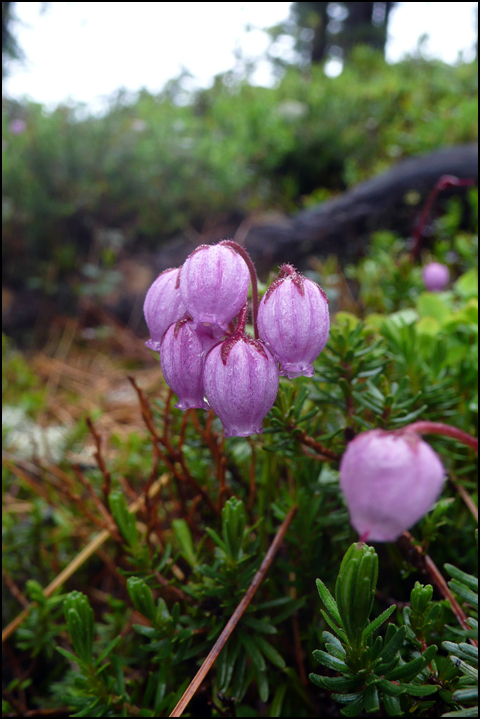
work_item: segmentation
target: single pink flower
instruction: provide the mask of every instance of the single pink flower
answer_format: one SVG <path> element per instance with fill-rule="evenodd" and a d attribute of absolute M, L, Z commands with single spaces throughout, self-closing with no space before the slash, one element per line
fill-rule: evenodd
<path fill-rule="evenodd" d="M 194 322 L 193 326 L 197 331 L 206 333 L 218 339 L 223 336 L 229 324 L 244 306 L 247 300 L 250 275 L 247 265 L 243 258 L 230 247 L 219 244 L 213 246 L 201 245 L 187 259 L 183 265 L 180 277 L 180 289 L 185 306 Z"/>
<path fill-rule="evenodd" d="M 441 460 L 431 447 L 414 432 L 406 430 L 388 432 L 380 429 L 363 432 L 349 443 L 340 463 L 340 484 L 348 509 L 351 523 L 363 540 L 394 542 L 406 530 L 422 518 L 432 507 L 441 492 L 445 478 L 445 471 Z"/>
<path fill-rule="evenodd" d="M 432 262 L 425 266 L 422 271 L 422 276 L 424 284 L 427 290 L 431 292 L 440 291 L 444 290 L 447 286 L 450 280 L 450 271 L 446 265 L 436 262 Z"/>
<path fill-rule="evenodd" d="M 280 269 L 279 275 L 266 292 L 259 306 L 258 325 L 260 338 L 267 342 L 282 368 L 282 372 L 290 379 L 300 376 L 312 377 L 314 373 L 313 363 L 327 343 L 329 331 L 329 314 L 327 297 L 318 285 L 297 272 L 291 265 L 283 265 Z"/>
<path fill-rule="evenodd" d="M 277 395 L 279 383 L 279 372 L 277 363 L 267 347 L 261 341 L 253 339 L 242 332 L 236 332 L 212 348 L 206 356 L 204 371 L 204 382 L 205 394 L 210 405 L 223 423 L 226 437 L 236 436 L 245 437 L 255 433 L 263 433 L 262 421 L 273 405 Z"/>
<path fill-rule="evenodd" d="M 147 293 L 144 304 L 144 311 L 145 319 L 151 335 L 151 339 L 147 341 L 146 346 L 154 350 L 159 351 L 162 337 L 167 328 L 183 316 L 186 310 L 180 293 L 178 281 L 179 269 L 174 268 L 163 271 L 152 284 Z"/>
<path fill-rule="evenodd" d="M 192 321 L 185 318 L 171 324 L 163 336 L 160 345 L 160 358 L 163 375 L 166 383 L 178 397 L 177 408 L 184 410 L 191 408 L 198 408 L 209 409 L 208 405 L 204 398 L 203 370 L 205 353 L 215 341 L 205 336 L 201 336 L 192 329 Z"/>

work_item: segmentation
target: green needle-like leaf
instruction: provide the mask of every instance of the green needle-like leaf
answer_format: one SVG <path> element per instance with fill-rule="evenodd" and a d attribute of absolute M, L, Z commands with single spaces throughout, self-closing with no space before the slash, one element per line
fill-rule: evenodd
<path fill-rule="evenodd" d="M 336 623 L 341 627 L 342 623 L 338 609 L 337 604 L 335 600 L 323 582 L 319 579 L 317 579 L 316 584 L 320 597 L 324 604 L 327 611 Z"/>
<path fill-rule="evenodd" d="M 432 660 L 436 653 L 437 648 L 434 644 L 428 648 L 423 655 L 399 667 L 394 668 L 393 670 L 389 672 L 387 678 L 390 680 L 396 680 L 401 679 L 407 682 L 415 678 L 424 667 Z"/>
<path fill-rule="evenodd" d="M 377 630 L 391 615 L 395 611 L 396 607 L 394 604 L 380 615 L 369 624 L 364 630 L 362 636 L 364 640 L 367 638 Z"/>

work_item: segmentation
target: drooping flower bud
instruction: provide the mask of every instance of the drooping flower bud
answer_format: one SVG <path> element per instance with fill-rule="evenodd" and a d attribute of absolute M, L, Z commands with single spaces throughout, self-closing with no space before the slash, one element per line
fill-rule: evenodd
<path fill-rule="evenodd" d="M 283 265 L 280 269 L 279 276 L 271 285 L 262 299 L 258 314 L 258 324 L 260 337 L 268 343 L 281 366 L 283 373 L 290 379 L 300 376 L 312 377 L 314 373 L 312 364 L 326 345 L 329 331 L 329 314 L 327 297 L 318 285 L 297 272 L 291 265 Z"/>
<path fill-rule="evenodd" d="M 422 518 L 431 508 L 441 492 L 445 477 L 445 471 L 440 459 L 433 449 L 414 432 L 407 429 L 391 432 L 378 429 L 362 433 L 349 443 L 340 463 L 340 483 L 350 515 L 350 521 L 363 540 L 380 541 L 394 541 L 406 530 Z"/>
<path fill-rule="evenodd" d="M 204 380 L 205 394 L 210 405 L 223 423 L 226 437 L 236 436 L 245 437 L 255 433 L 263 433 L 262 421 L 275 402 L 279 384 L 279 373 L 277 363 L 268 349 L 261 341 L 253 339 L 242 332 L 237 332 L 222 342 L 215 345 L 206 356 L 204 371 Z"/>
<path fill-rule="evenodd" d="M 163 271 L 152 284 L 147 293 L 144 304 L 144 313 L 146 322 L 152 338 L 146 342 L 146 346 L 154 350 L 159 351 L 162 337 L 169 325 L 175 322 L 185 314 L 185 307 L 180 292 L 178 278 L 180 269 L 174 268 Z"/>
<path fill-rule="evenodd" d="M 218 244 L 213 246 L 201 245 L 187 259 L 183 265 L 180 277 L 180 291 L 188 312 L 194 320 L 194 329 L 216 338 L 222 337 L 229 324 L 242 308 L 247 300 L 250 274 L 244 259 L 231 248 Z"/>
<path fill-rule="evenodd" d="M 450 273 L 448 268 L 446 265 L 436 262 L 432 262 L 424 267 L 422 273 L 423 282 L 427 290 L 431 292 L 440 291 L 444 290 L 447 286 L 450 280 Z"/>
<path fill-rule="evenodd" d="M 199 336 L 192 328 L 192 321 L 187 318 L 183 318 L 170 326 L 165 333 L 160 344 L 160 358 L 163 375 L 167 384 L 178 396 L 177 408 L 184 410 L 191 408 L 210 408 L 204 398 L 203 375 L 204 354 L 214 344 L 214 340 L 205 336 Z"/>

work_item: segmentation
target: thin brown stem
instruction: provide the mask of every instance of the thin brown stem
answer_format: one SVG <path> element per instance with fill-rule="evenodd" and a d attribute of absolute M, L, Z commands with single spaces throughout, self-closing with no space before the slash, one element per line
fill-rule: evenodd
<path fill-rule="evenodd" d="M 65 582 L 71 577 L 84 562 L 98 550 L 107 539 L 111 536 L 109 531 L 104 529 L 89 542 L 89 543 L 70 563 L 44 590 L 44 596 L 49 597 Z M 20 626 L 29 613 L 31 607 L 36 606 L 33 602 L 28 609 L 23 610 L 14 620 L 12 620 L 2 632 L 2 643 Z M 151 496 L 159 491 L 163 485 L 168 476 L 164 475 L 151 487 L 150 494 Z M 135 512 L 144 505 L 145 498 L 142 494 L 135 503 L 129 506 L 129 512 Z"/>
<path fill-rule="evenodd" d="M 466 630 L 471 629 L 467 623 L 467 616 L 452 593 L 447 583 L 439 570 L 429 555 L 424 552 L 421 547 L 415 544 L 413 536 L 408 531 L 404 531 L 398 541 L 398 545 L 404 552 L 407 556 L 408 560 L 422 572 L 429 574 L 432 582 L 443 597 L 449 601 L 454 614 L 462 628 Z M 474 639 L 469 640 L 474 646 L 478 646 L 478 642 Z"/>
<path fill-rule="evenodd" d="M 219 514 L 218 508 L 206 491 L 199 485 L 197 481 L 190 473 L 186 465 L 182 452 L 175 449 L 171 444 L 168 436 L 162 439 L 159 435 L 155 427 L 151 410 L 147 400 L 143 392 L 138 386 L 134 378 L 128 375 L 128 378 L 138 395 L 141 407 L 142 416 L 147 427 L 151 435 L 155 442 L 155 446 L 160 453 L 160 457 L 170 469 L 175 477 L 179 482 L 187 482 L 196 494 L 201 494 L 203 498 L 215 514 Z M 178 484 L 181 501 L 184 505 L 184 499 L 180 488 L 180 484 Z M 176 466 L 177 462 L 183 471 L 183 473 L 179 472 Z M 160 444 L 165 447 L 166 453 L 161 451 Z"/>
<path fill-rule="evenodd" d="M 97 431 L 90 417 L 87 417 L 86 420 L 88 427 L 94 439 L 96 447 L 95 457 L 97 461 L 100 470 L 101 470 L 104 480 L 102 487 L 102 491 L 104 503 L 108 508 L 108 500 L 111 484 L 111 476 L 107 469 L 106 464 L 103 458 L 101 449 L 102 439 L 101 435 Z"/>
<path fill-rule="evenodd" d="M 80 469 L 79 465 L 74 465 L 73 468 L 80 482 L 87 490 L 97 509 L 103 518 L 104 522 L 104 527 L 115 537 L 116 541 L 122 541 L 112 517 L 96 494 L 94 488 L 90 482 L 83 474 Z"/>
<path fill-rule="evenodd" d="M 340 459 L 339 455 L 334 452 L 326 447 L 321 443 L 315 440 L 311 437 L 307 435 L 305 430 L 303 430 L 297 435 L 295 435 L 296 439 L 303 444 L 315 450 L 318 454 L 322 455 L 325 460 L 330 461 L 339 461 Z"/>
<path fill-rule="evenodd" d="M 460 495 L 466 505 L 474 517 L 478 524 L 478 508 L 473 500 L 463 485 L 449 472 L 449 478 L 451 482 Z"/>
<path fill-rule="evenodd" d="M 414 244 L 411 251 L 411 258 L 413 261 L 417 260 L 420 254 L 422 244 L 424 228 L 439 192 L 449 187 L 460 186 L 467 186 L 475 184 L 474 178 L 460 179 L 455 176 L 443 175 L 438 180 L 431 191 L 425 203 L 413 233 Z"/>
<path fill-rule="evenodd" d="M 193 697 L 221 652 L 264 578 L 279 547 L 289 527 L 297 509 L 295 504 L 290 510 L 278 531 L 263 561 L 247 591 L 202 665 L 192 681 L 185 691 L 180 700 L 169 717 L 180 717 Z"/>

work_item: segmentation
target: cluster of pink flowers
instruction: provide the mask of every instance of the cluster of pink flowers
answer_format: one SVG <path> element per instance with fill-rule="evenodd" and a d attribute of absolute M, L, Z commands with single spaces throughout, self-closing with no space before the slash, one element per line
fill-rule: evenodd
<path fill-rule="evenodd" d="M 162 369 L 166 383 L 178 396 L 177 408 L 183 409 L 211 407 L 222 421 L 226 436 L 246 436 L 262 432 L 262 421 L 275 402 L 281 374 L 290 378 L 313 375 L 313 362 L 325 346 L 329 331 L 328 301 L 320 287 L 288 265 L 282 266 L 278 277 L 269 288 L 258 307 L 255 269 L 244 249 L 227 239 L 215 245 L 198 247 L 187 259 L 181 268 L 166 270 L 155 281 L 147 293 L 144 306 L 145 318 L 151 334 L 147 346 L 159 352 Z M 247 294 L 252 277 L 254 339 L 245 332 L 248 310 Z"/>
<path fill-rule="evenodd" d="M 145 299 L 144 314 L 152 337 L 146 345 L 159 352 L 164 379 L 178 397 L 177 407 L 183 410 L 191 408 L 212 408 L 223 423 L 226 437 L 236 436 L 243 437 L 262 432 L 262 422 L 276 400 L 280 375 L 289 378 L 314 375 L 313 363 L 325 346 L 329 332 L 329 314 L 327 297 L 319 286 L 299 273 L 290 265 L 283 265 L 276 280 L 272 283 L 259 304 L 255 269 L 246 251 L 233 241 L 226 240 L 215 245 L 198 247 L 180 268 L 165 270 L 152 284 Z M 396 431 L 373 430 L 362 433 L 349 443 L 340 463 L 340 482 L 353 526 L 364 541 L 393 541 L 429 511 L 440 494 L 445 478 L 445 470 L 439 457 L 416 432 L 407 427 Z M 431 290 L 441 290 L 448 281 L 448 269 L 433 262 L 424 269 L 425 285 Z M 254 337 L 249 336 L 245 330 L 249 309 L 248 296 L 251 279 Z"/>

